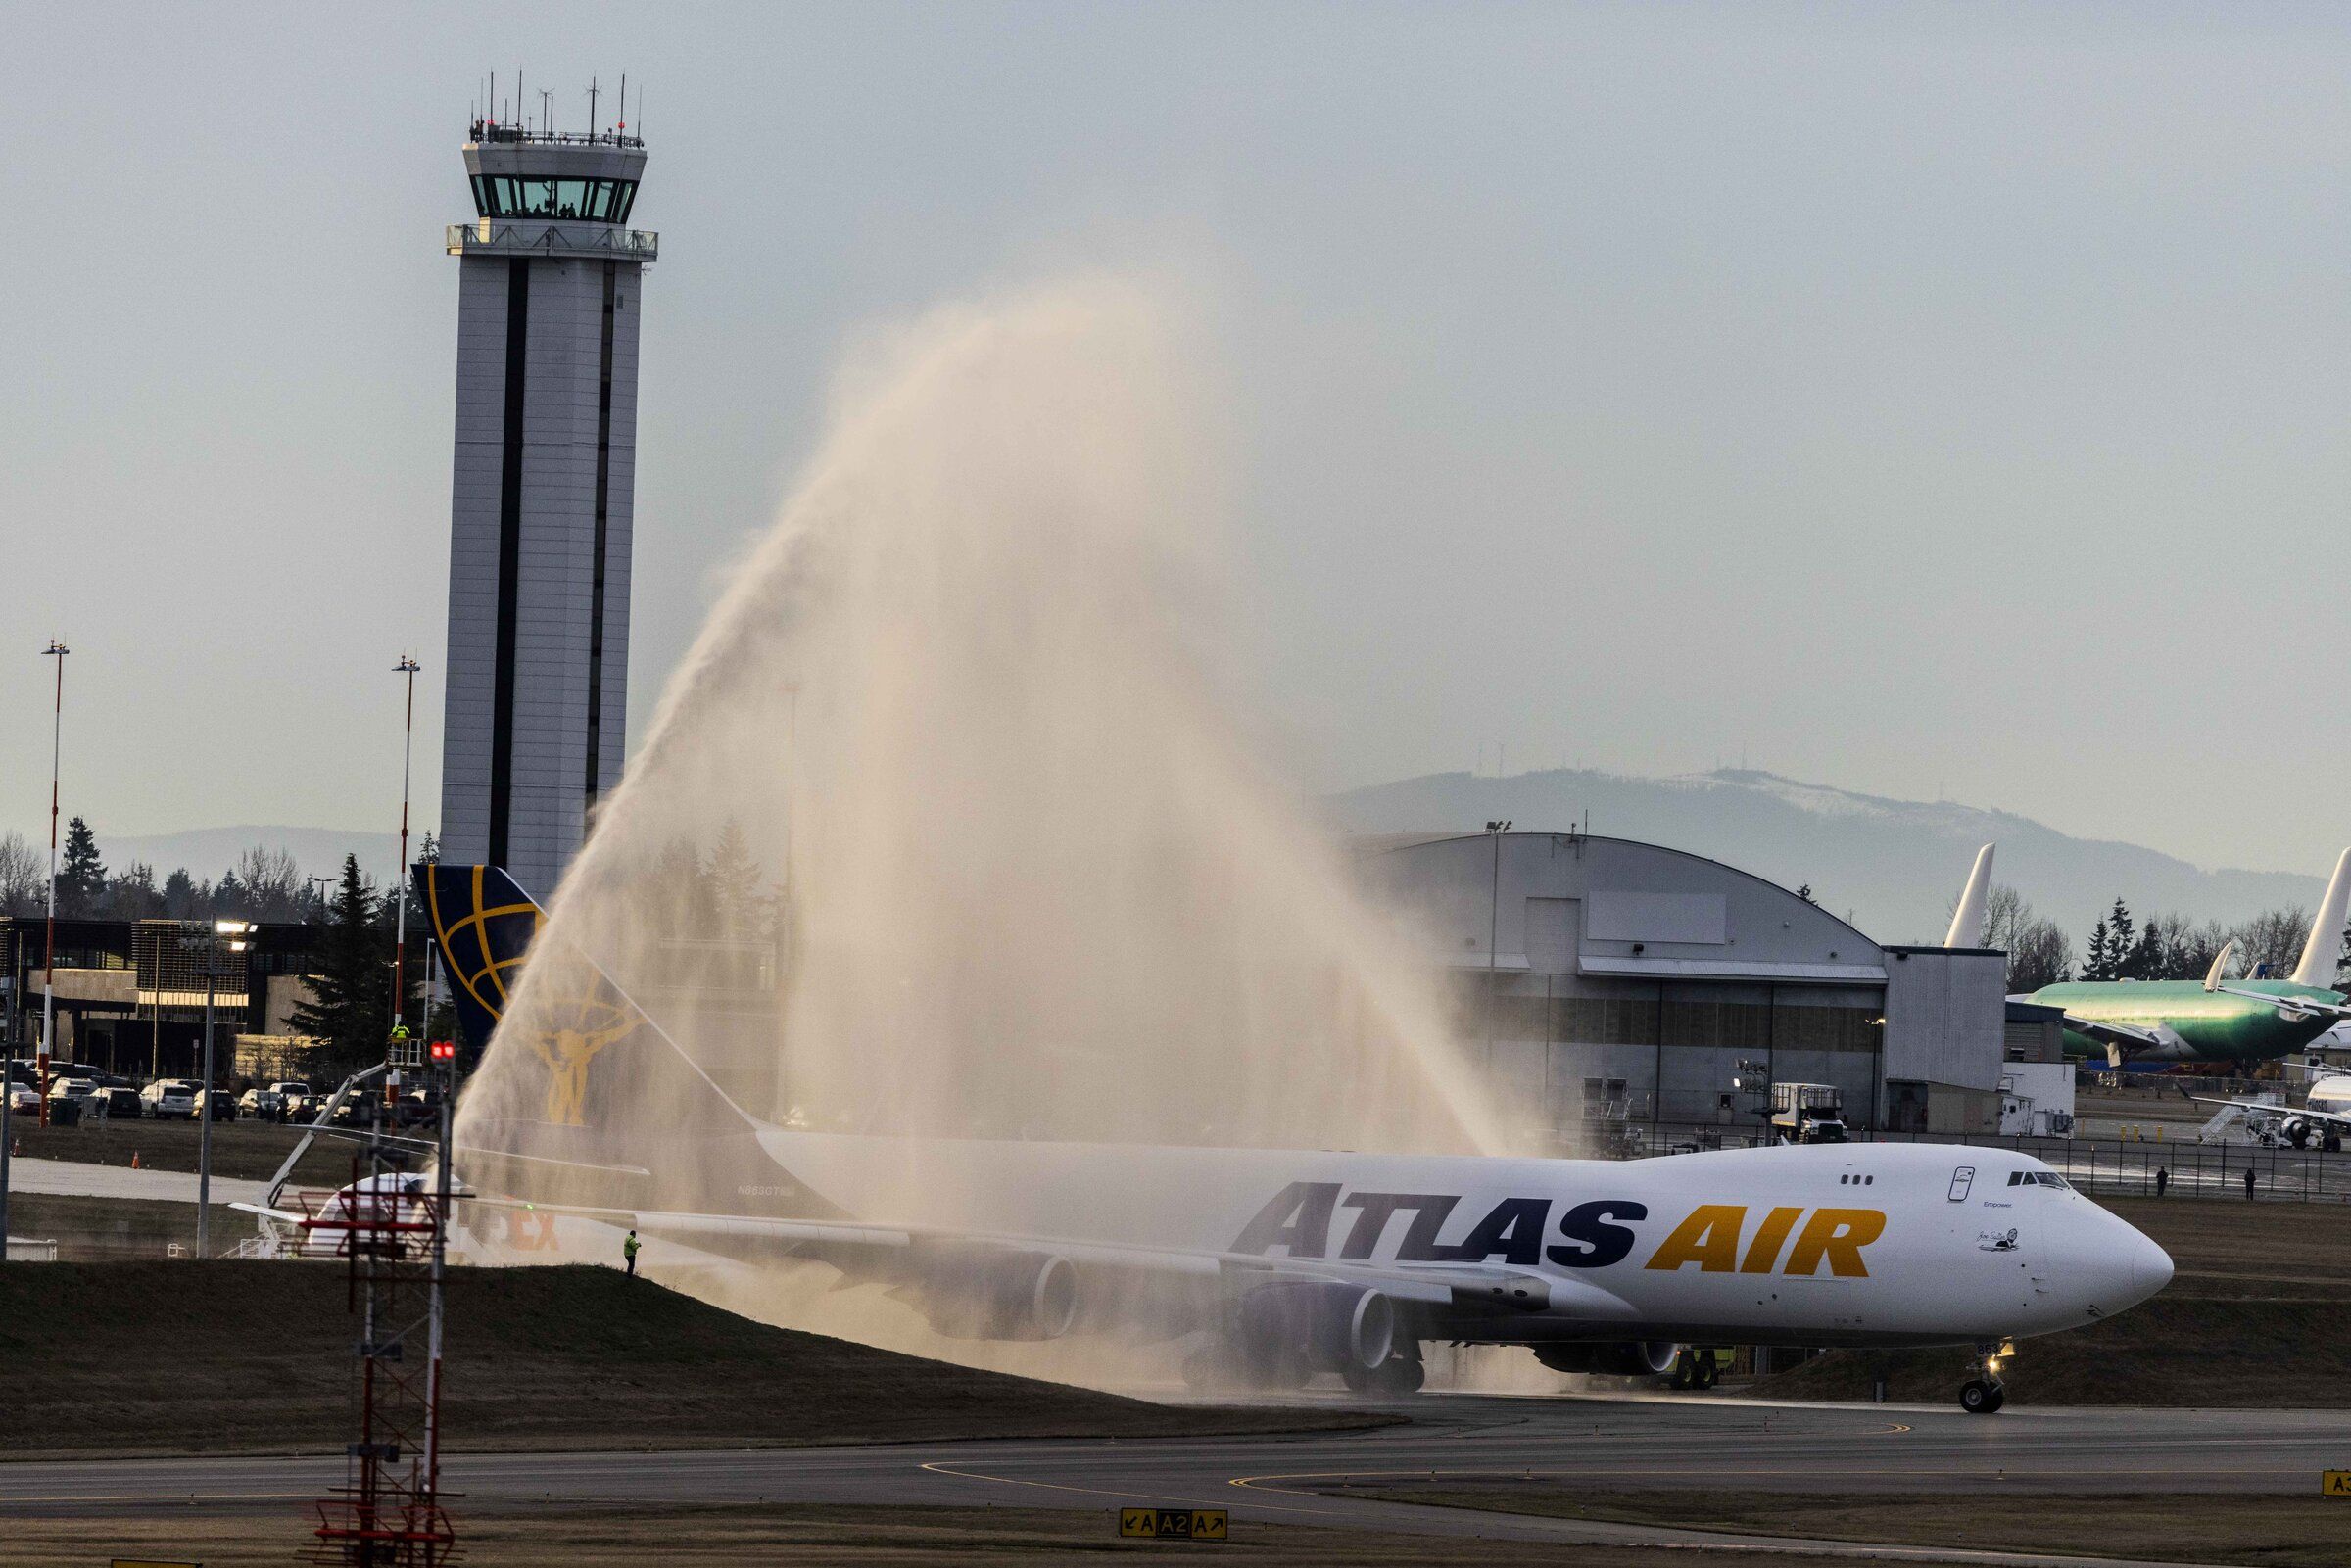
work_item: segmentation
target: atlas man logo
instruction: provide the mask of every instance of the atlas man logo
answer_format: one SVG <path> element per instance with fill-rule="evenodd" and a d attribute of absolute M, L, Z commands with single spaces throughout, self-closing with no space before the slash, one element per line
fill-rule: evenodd
<path fill-rule="evenodd" d="M 526 997 L 526 1014 L 545 1013 L 547 1022 L 527 1015 L 514 1020 L 517 1026 L 536 1024 L 527 1035 L 532 1053 L 549 1070 L 545 1107 L 546 1120 L 556 1125 L 584 1126 L 590 1065 L 608 1047 L 632 1033 L 638 1025 L 638 1017 L 607 990 L 594 970 L 581 965 L 581 973 L 549 977 L 549 989 L 557 993 L 544 1001 Z M 573 979 L 583 983 L 567 993 L 561 981 Z"/>
<path fill-rule="evenodd" d="M 1551 1199 L 1504 1198 L 1454 1243 L 1439 1239 L 1461 1198 L 1453 1195 L 1344 1191 L 1340 1183 L 1291 1182 L 1249 1222 L 1230 1250 L 1237 1254 L 1266 1256 L 1278 1246 L 1292 1259 L 1371 1259 L 1402 1216 L 1406 1216 L 1394 1256 L 1399 1262 L 1504 1262 L 1512 1266 L 1607 1267 L 1628 1259 L 1640 1239 L 1632 1227 L 1650 1216 L 1647 1205 L 1629 1200 L 1599 1200 L 1569 1206 L 1553 1227 Z M 1873 1210 L 1775 1207 L 1764 1212 L 1750 1238 L 1748 1205 L 1700 1205 L 1653 1251 L 1643 1267 L 1672 1273 L 1689 1266 L 1709 1273 L 1782 1273 L 1792 1276 L 1868 1277 L 1862 1254 L 1885 1230 L 1886 1215 Z M 1350 1212 L 1336 1253 L 1330 1247 L 1340 1212 Z"/>

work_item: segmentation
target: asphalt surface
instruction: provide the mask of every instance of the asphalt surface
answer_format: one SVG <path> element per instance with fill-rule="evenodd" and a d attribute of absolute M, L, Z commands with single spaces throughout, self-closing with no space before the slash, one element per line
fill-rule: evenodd
<path fill-rule="evenodd" d="M 581 1505 L 784 1502 L 1108 1509 L 1124 1503 L 1228 1508 L 1241 1520 L 1490 1539 L 1803 1550 L 1910 1560 L 2081 1564 L 2104 1559 L 1918 1548 L 1535 1518 L 1386 1502 L 1347 1495 L 1349 1489 L 1544 1478 L 1588 1481 L 1595 1489 L 1698 1488 L 1827 1493 L 1955 1492 L 1994 1498 L 2003 1492 L 2297 1493 L 2316 1487 L 2320 1469 L 2351 1465 L 2351 1412 L 2018 1408 L 1982 1418 L 1940 1407 L 1769 1404 L 1715 1398 L 1625 1400 L 1436 1395 L 1410 1402 L 1413 1424 L 1359 1434 L 1164 1441 L 1036 1440 L 788 1449 L 455 1455 L 445 1463 L 445 1486 L 473 1510 L 511 1511 Z M 343 1475 L 340 1458 L 219 1457 L 0 1464 L 0 1516 L 110 1516 L 192 1507 L 220 1513 L 274 1512 L 323 1495 Z"/>

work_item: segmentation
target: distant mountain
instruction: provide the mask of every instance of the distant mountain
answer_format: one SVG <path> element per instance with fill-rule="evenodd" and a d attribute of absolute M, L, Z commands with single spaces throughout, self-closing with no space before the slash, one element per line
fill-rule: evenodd
<path fill-rule="evenodd" d="M 159 880 L 174 869 L 184 868 L 196 879 L 216 880 L 244 852 L 258 845 L 289 852 L 306 876 L 339 876 L 346 853 L 357 853 L 362 871 L 384 886 L 396 873 L 399 853 L 397 832 L 260 825 L 200 829 L 151 835 L 99 835 L 100 852 L 109 871 L 119 871 L 137 861 L 151 865 Z M 420 833 L 411 837 L 411 852 L 420 840 Z"/>
<path fill-rule="evenodd" d="M 1940 942 L 1978 845 L 1996 842 L 1995 879 L 2015 885 L 2039 914 L 2055 919 L 2079 946 L 2118 893 L 2138 916 L 2160 911 L 2231 922 L 2282 905 L 2315 906 L 2325 889 L 2323 877 L 2200 868 L 2158 851 L 2125 843 L 2075 838 L 2020 816 L 1946 802 L 1925 803 L 1864 795 L 1751 770 L 1728 770 L 1654 780 L 1568 769 L 1494 779 L 1461 773 L 1428 776 L 1346 791 L 1324 801 L 1329 820 L 1351 832 L 1476 832 L 1491 820 L 1510 820 L 1517 830 L 1563 831 L 1589 813 L 1592 832 L 1656 843 L 1702 854 L 1792 888 L 1809 883 L 1818 902 L 1884 943 Z"/>

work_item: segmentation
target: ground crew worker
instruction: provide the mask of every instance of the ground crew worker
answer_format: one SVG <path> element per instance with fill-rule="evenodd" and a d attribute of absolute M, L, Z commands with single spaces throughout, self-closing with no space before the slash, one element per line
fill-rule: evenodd
<path fill-rule="evenodd" d="M 2157 1167 L 2154 1177 L 2155 1194 L 2159 1199 L 2164 1196 L 2169 1183 L 2168 1167 Z"/>
<path fill-rule="evenodd" d="M 2255 1201 L 2256 1173 L 2252 1166 L 2248 1164 L 2243 1177 L 2243 1184 L 2248 1201 Z"/>
<path fill-rule="evenodd" d="M 635 1276 L 637 1259 L 641 1244 L 633 1227 L 624 1239 L 623 1248 L 627 1273 L 631 1277 Z"/>

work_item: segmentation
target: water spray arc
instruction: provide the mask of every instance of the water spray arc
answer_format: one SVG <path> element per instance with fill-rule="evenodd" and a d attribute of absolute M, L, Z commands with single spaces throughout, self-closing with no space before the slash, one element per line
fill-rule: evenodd
<path fill-rule="evenodd" d="M 954 1204 L 930 1169 L 929 1140 L 977 1139 L 1483 1152 L 1502 1142 L 1456 1042 L 1451 1007 L 1403 938 L 1359 903 L 1336 853 L 1251 752 L 1239 682 L 1226 668 L 1224 485 L 1180 313 L 1138 287 L 1091 280 L 918 322 L 850 367 L 826 440 L 774 529 L 747 551 L 662 699 L 636 760 L 550 906 L 546 939 L 592 956 L 744 1107 L 780 1124 L 901 1137 L 905 1218 Z M 642 1134 L 675 1121 L 658 1084 L 630 1081 L 623 1054 L 603 1055 L 589 999 L 566 965 L 532 963 L 459 1113 L 460 1147 L 581 1122 L 608 1104 Z M 647 1199 L 690 1204 L 708 1179 L 692 1140 L 650 1138 Z M 559 1166 L 529 1178 L 551 1202 L 576 1195 Z"/>

